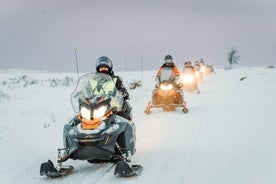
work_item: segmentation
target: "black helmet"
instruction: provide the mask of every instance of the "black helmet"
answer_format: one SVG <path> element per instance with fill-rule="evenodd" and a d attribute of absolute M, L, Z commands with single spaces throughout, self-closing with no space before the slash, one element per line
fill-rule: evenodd
<path fill-rule="evenodd" d="M 173 59 L 171 55 L 166 55 L 164 59 L 165 63 L 173 63 Z"/>
<path fill-rule="evenodd" d="M 96 71 L 99 72 L 109 74 L 113 73 L 112 72 L 113 66 L 112 62 L 108 57 L 104 56 L 103 56 L 99 58 L 98 58 L 96 62 Z M 107 70 L 101 70 L 101 68 L 107 68 Z"/>
<path fill-rule="evenodd" d="M 192 65 L 191 61 L 188 61 L 183 64 L 186 66 L 192 66 Z"/>

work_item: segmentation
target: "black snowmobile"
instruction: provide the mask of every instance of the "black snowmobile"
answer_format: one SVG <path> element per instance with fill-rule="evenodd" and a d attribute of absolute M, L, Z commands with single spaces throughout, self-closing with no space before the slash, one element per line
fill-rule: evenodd
<path fill-rule="evenodd" d="M 50 161 L 41 164 L 40 171 L 41 176 L 45 175 L 52 178 L 66 176 L 74 170 L 73 166 L 65 166 L 61 164 L 69 159 L 86 160 L 91 163 L 96 163 L 109 162 L 114 163 L 115 167 L 114 174 L 123 177 L 128 177 L 138 175 L 142 169 L 142 166 L 138 165 L 131 165 L 129 157 L 135 154 L 136 150 L 136 131 L 134 123 L 131 120 L 131 112 L 126 113 L 123 109 L 123 98 L 121 94 L 116 88 L 112 78 L 108 75 L 100 73 L 96 73 L 94 74 L 86 74 L 79 79 L 76 89 L 71 95 L 71 101 L 74 111 L 78 113 L 78 115 L 68 123 L 64 125 L 63 136 L 63 140 L 64 148 L 58 149 L 57 167 Z"/>
<path fill-rule="evenodd" d="M 177 79 L 173 78 L 172 79 L 171 72 L 172 74 L 172 69 L 168 67 L 163 69 L 160 77 L 159 84 L 156 85 L 156 89 L 153 90 L 152 95 L 152 101 L 147 104 L 145 111 L 146 115 L 151 113 L 151 108 L 162 108 L 163 111 L 175 111 L 177 107 L 182 107 L 183 109 L 181 110 L 185 113 L 188 113 L 188 110 L 186 106 L 186 101 L 184 101 L 183 92 L 181 88 L 183 84 L 179 83 L 177 85 Z"/>

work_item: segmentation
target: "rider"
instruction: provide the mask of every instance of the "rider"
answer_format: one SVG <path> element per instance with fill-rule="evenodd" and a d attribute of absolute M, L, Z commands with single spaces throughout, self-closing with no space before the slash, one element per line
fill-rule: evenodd
<path fill-rule="evenodd" d="M 204 60 L 201 58 L 199 62 L 199 63 L 204 64 L 205 64 Z"/>
<path fill-rule="evenodd" d="M 166 55 L 164 59 L 164 63 L 163 64 L 159 69 L 156 76 L 156 80 L 159 84 L 161 80 L 162 79 L 160 79 L 162 71 L 165 69 L 163 68 L 171 68 L 172 70 L 171 76 L 170 79 L 173 80 L 177 80 L 177 79 L 179 76 L 179 71 L 178 69 L 173 62 L 173 59 L 171 55 Z"/>
<path fill-rule="evenodd" d="M 98 73 L 102 73 L 107 74 L 112 78 L 114 82 L 116 87 L 122 94 L 124 101 L 122 109 L 130 116 L 131 116 L 130 113 L 131 109 L 129 104 L 125 101 L 129 99 L 129 94 L 127 90 L 124 86 L 122 82 L 122 79 L 118 76 L 114 75 L 113 69 L 113 65 L 111 59 L 105 56 L 102 56 L 98 58 L 96 62 L 96 70 Z"/>
<path fill-rule="evenodd" d="M 194 84 L 196 89 L 199 94 L 200 92 L 200 91 L 197 84 L 198 80 L 198 78 L 202 77 L 198 75 L 200 75 L 199 71 L 198 74 L 196 70 L 192 65 L 192 62 L 190 61 L 188 61 L 184 63 L 184 66 L 181 73 L 184 74 L 187 72 L 192 72 L 192 74 L 195 78 L 196 80 Z"/>
<path fill-rule="evenodd" d="M 206 74 L 206 65 L 204 61 L 202 60 L 204 59 L 200 59 L 199 63 L 201 72 L 204 74 Z"/>
<path fill-rule="evenodd" d="M 173 59 L 171 55 L 166 55 L 164 59 L 164 63 L 162 65 L 159 69 L 156 76 L 156 86 L 155 84 L 156 89 L 153 90 L 152 103 L 155 105 L 159 105 L 163 103 L 162 100 L 160 100 L 158 92 L 159 90 L 159 84 L 164 81 L 173 83 L 175 87 L 175 88 L 172 89 L 176 92 L 174 94 L 168 97 L 173 98 L 173 101 L 171 105 L 174 104 L 180 104 L 184 103 L 183 97 L 183 93 L 181 89 L 180 88 L 182 87 L 182 83 L 178 80 L 180 74 L 178 69 L 175 65 L 173 61 Z M 184 104 L 185 108 L 187 107 Z"/>
<path fill-rule="evenodd" d="M 195 73 L 195 69 L 192 65 L 191 61 L 188 61 L 184 63 L 184 67 L 182 71 L 186 70 L 184 69 L 186 68 L 190 68 L 191 69 L 193 73 Z"/>

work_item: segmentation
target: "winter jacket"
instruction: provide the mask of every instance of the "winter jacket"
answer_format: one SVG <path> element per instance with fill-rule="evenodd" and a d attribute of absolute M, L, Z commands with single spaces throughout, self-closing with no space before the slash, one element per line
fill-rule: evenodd
<path fill-rule="evenodd" d="M 160 81 L 160 77 L 163 69 L 166 68 L 170 68 L 172 69 L 171 78 L 173 79 L 177 79 L 175 78 L 179 77 L 179 72 L 178 68 L 173 64 L 175 63 L 164 63 L 159 69 L 156 76 L 156 80 Z"/>
<path fill-rule="evenodd" d="M 114 82 L 116 87 L 120 92 L 121 90 L 122 95 L 124 99 L 125 100 L 129 99 L 129 94 L 127 90 L 123 84 L 121 77 L 117 76 L 115 76 L 113 71 L 108 75 L 110 75 Z"/>

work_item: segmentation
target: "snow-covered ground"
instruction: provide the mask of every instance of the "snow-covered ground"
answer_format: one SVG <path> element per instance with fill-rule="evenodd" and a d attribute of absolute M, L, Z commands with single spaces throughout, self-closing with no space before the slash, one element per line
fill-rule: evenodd
<path fill-rule="evenodd" d="M 163 112 L 159 109 L 152 109 L 153 113 L 147 116 L 144 112 L 147 102 L 151 100 L 151 93 L 154 87 L 155 71 L 131 72 L 118 73 L 124 80 L 126 86 L 134 80 L 142 80 L 142 86 L 134 90 L 129 90 L 133 109 L 134 120 L 137 130 L 137 151 L 131 162 L 143 165 L 143 172 L 138 177 L 128 178 L 122 178 L 114 177 L 113 172 L 114 167 L 110 170 L 111 164 L 91 164 L 85 161 L 77 161 L 69 160 L 66 164 L 71 164 L 76 168 L 72 174 L 64 178 L 50 179 L 39 175 L 40 164 L 49 159 L 55 161 L 57 157 L 57 148 L 62 147 L 62 128 L 74 115 L 70 102 L 70 93 L 74 90 L 76 81 L 76 74 L 68 73 L 45 73 L 25 71 L 13 72 L 0 71 L 0 183 L 6 184 L 33 183 L 67 183 L 128 183 L 151 184 L 155 183 L 164 184 L 174 183 L 189 184 L 276 184 L 276 151 L 276 69 L 257 68 L 242 68 L 230 70 L 217 69 L 216 73 L 205 77 L 205 81 L 199 85 L 202 93 L 184 93 L 190 113 L 184 115 L 179 108 L 176 112 Z M 248 77 L 241 81 L 241 77 Z"/>

